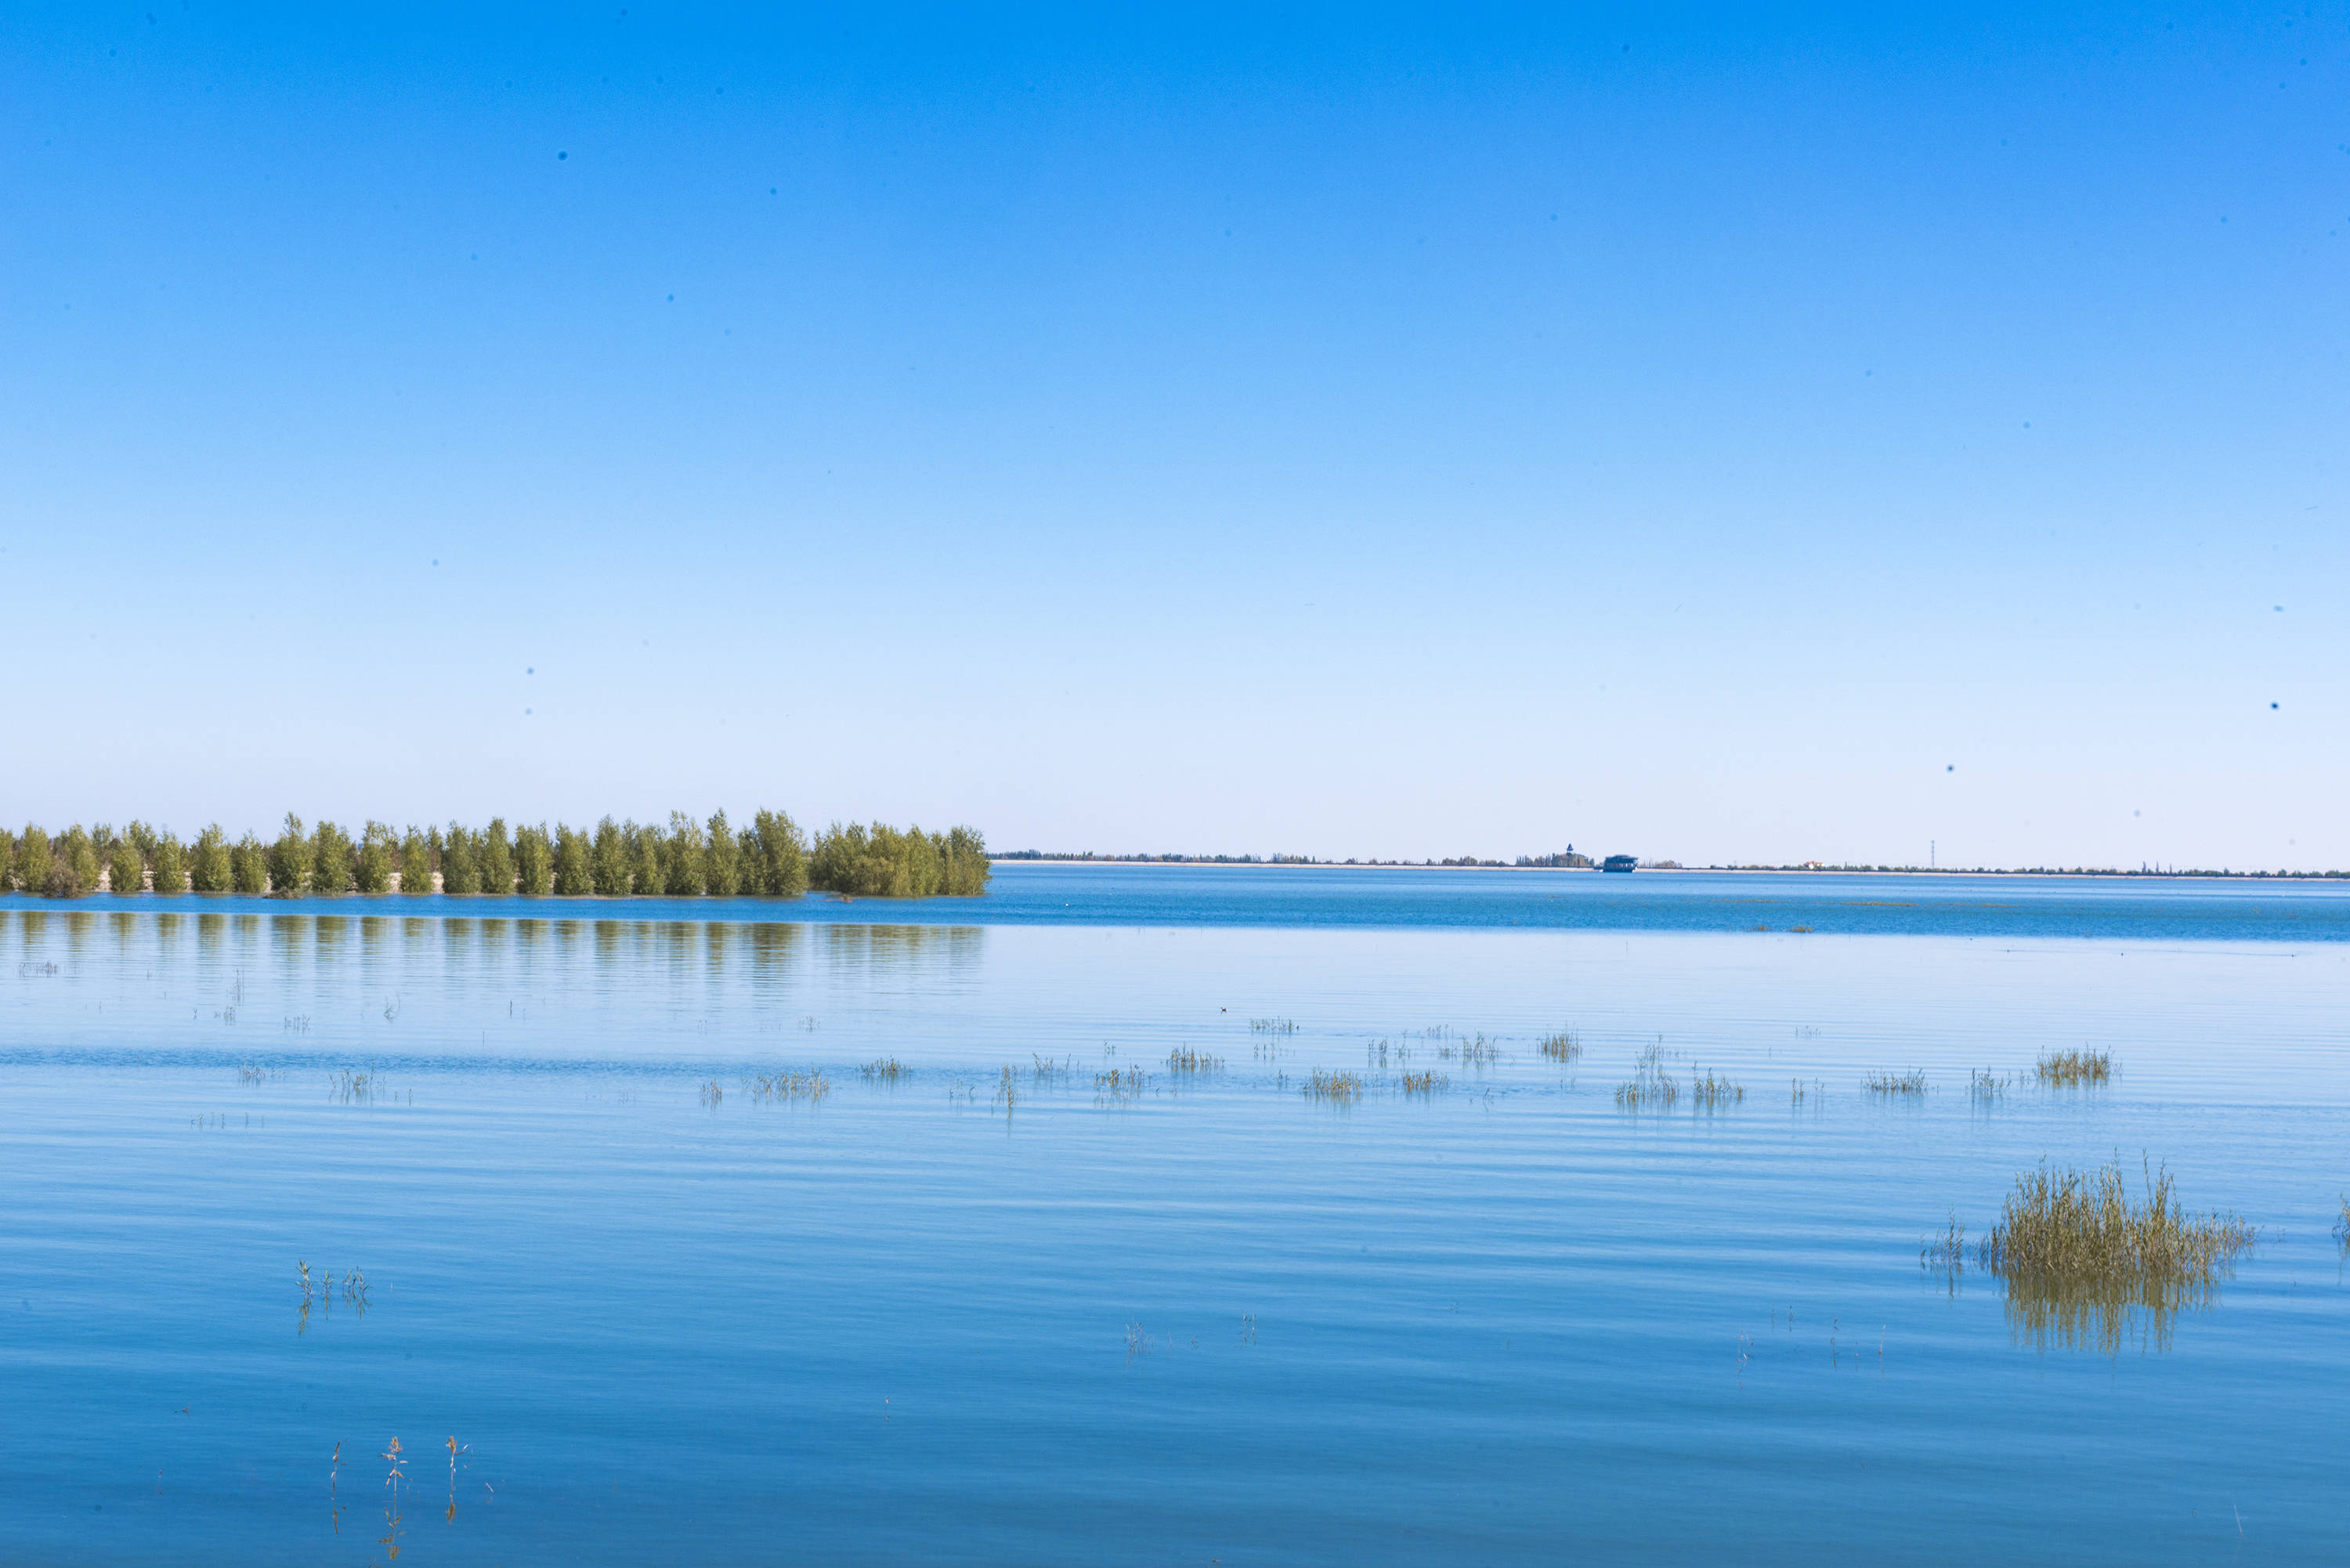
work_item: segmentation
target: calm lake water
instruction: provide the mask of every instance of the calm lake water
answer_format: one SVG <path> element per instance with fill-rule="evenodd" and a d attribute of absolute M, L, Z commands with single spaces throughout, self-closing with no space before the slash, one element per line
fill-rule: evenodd
<path fill-rule="evenodd" d="M 706 903 L 487 900 L 0 902 L 0 1561 L 17 1563 L 2340 1563 L 2349 1553 L 2350 1289 L 2333 1227 L 2350 1181 L 2350 890 L 2311 885 L 1011 866 L 984 901 Z M 1986 1276 L 1921 1269 L 1920 1243 L 1955 1215 L 1980 1233 L 2020 1170 L 2115 1159 L 2168 1165 L 2189 1207 L 2233 1209 L 2261 1228 L 2258 1247 L 2207 1304 L 2049 1321 Z M 1649 1048 L 1679 1081 L 1719 1072 L 1745 1095 L 1716 1110 L 1624 1111 L 1614 1095 Z M 2112 1084 L 2060 1092 L 2019 1079 L 2045 1050 L 2110 1049 Z M 1334 1105 L 1303 1092 L 1317 1071 L 1357 1074 L 1360 1099 Z M 1867 1075 L 1916 1069 L 1923 1096 L 1871 1095 Z M 1555 1062 L 1536 1044 L 1565 1029 L 1581 1054 Z"/>

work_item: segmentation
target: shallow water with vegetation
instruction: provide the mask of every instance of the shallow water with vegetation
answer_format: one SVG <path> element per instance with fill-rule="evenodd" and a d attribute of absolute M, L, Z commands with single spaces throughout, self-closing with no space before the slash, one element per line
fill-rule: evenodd
<path fill-rule="evenodd" d="M 307 901 L 201 898 L 0 905 L 0 1557 L 12 1562 L 588 1563 L 2328 1562 L 2350 1551 L 2336 1469 L 2350 1412 L 2350 1287 L 2345 1281 L 2350 903 L 2327 888 L 1005 865 L 979 901 Z M 2167 1173 L 2180 1205 L 2252 1226 L 2254 1241 L 2192 1289 L 2043 1295 L 2014 1272 L 1935 1262 L 1953 1222 L 1981 1237 L 2040 1168 Z"/>

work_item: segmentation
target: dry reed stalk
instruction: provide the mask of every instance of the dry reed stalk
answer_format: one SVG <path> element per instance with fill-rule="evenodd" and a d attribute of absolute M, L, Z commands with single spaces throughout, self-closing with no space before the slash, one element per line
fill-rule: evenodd
<path fill-rule="evenodd" d="M 1349 1103 L 1360 1099 L 1363 1083 L 1357 1075 L 1346 1072 L 1333 1073 L 1316 1069 L 1302 1089 L 1307 1096 L 1331 1103 Z"/>
<path fill-rule="evenodd" d="M 1927 1081 L 1922 1070 L 1914 1069 L 1905 1073 L 1878 1072 L 1865 1078 L 1863 1086 L 1867 1092 L 1882 1096 L 1923 1096 L 1927 1091 Z"/>
<path fill-rule="evenodd" d="M 2110 1079 L 2112 1065 L 2110 1052 L 2071 1050 L 2044 1054 L 2036 1064 L 2035 1075 L 2041 1083 L 2061 1086 L 2077 1086 L 2106 1084 Z"/>

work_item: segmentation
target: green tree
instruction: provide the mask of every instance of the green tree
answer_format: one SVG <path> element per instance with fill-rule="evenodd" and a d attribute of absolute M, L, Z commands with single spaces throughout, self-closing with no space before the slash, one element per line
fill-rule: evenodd
<path fill-rule="evenodd" d="M 270 885 L 270 867 L 274 846 L 265 846 L 249 831 L 229 851 L 232 880 L 234 891 L 242 895 L 257 896 L 266 893 Z M 296 837 L 297 846 L 307 843 Z"/>
<path fill-rule="evenodd" d="M 312 835 L 310 884 L 313 892 L 328 895 L 339 895 L 350 890 L 354 881 L 353 847 L 348 835 L 334 823 L 321 819 Z"/>
<path fill-rule="evenodd" d="M 668 834 L 657 836 L 661 890 L 671 896 L 698 896 L 705 890 L 707 846 L 701 824 L 681 811 L 672 811 Z"/>
<path fill-rule="evenodd" d="M 135 818 L 123 831 L 122 836 L 130 841 L 138 850 L 141 857 L 142 865 L 151 864 L 161 836 L 155 828 Z"/>
<path fill-rule="evenodd" d="M 886 873 L 868 862 L 876 861 L 868 830 L 861 825 L 834 823 L 817 836 L 809 858 L 809 883 L 815 888 L 854 895 L 871 895 L 886 879 Z"/>
<path fill-rule="evenodd" d="M 946 835 L 926 833 L 918 826 L 900 830 L 878 822 L 868 826 L 835 824 L 819 836 L 809 859 L 808 878 L 812 887 L 857 896 L 920 898 L 949 893 L 970 897 L 984 892 L 990 874 L 983 839 L 974 828 L 960 827 Z"/>
<path fill-rule="evenodd" d="M 965 825 L 953 829 L 946 836 L 942 847 L 944 875 L 941 891 L 951 896 L 975 897 L 986 894 L 993 869 L 981 832 Z"/>
<path fill-rule="evenodd" d="M 443 836 L 441 860 L 442 893 L 453 896 L 475 894 L 481 890 L 480 872 L 474 834 L 452 821 Z"/>
<path fill-rule="evenodd" d="M 309 882 L 311 846 L 300 817 L 288 812 L 280 836 L 269 848 L 267 869 L 271 896 L 280 898 L 301 898 Z"/>
<path fill-rule="evenodd" d="M 556 832 L 553 889 L 559 896 L 571 897 L 587 896 L 595 890 L 594 860 L 588 836 L 581 830 L 558 823 Z"/>
<path fill-rule="evenodd" d="M 728 822 L 725 812 L 722 808 L 709 818 L 703 859 L 704 890 L 712 897 L 733 897 L 742 888 L 743 857 L 741 846 Z"/>
<path fill-rule="evenodd" d="M 480 890 L 485 893 L 504 897 L 514 893 L 515 870 L 512 848 L 504 818 L 493 817 L 484 833 L 476 837 L 476 862 Z"/>
<path fill-rule="evenodd" d="M 632 872 L 628 833 L 608 815 L 596 826 L 591 857 L 594 892 L 598 896 L 610 897 L 625 896 L 630 891 Z"/>
<path fill-rule="evenodd" d="M 631 821 L 624 826 L 630 884 L 629 890 L 638 896 L 660 896 L 664 890 L 660 854 L 660 830 L 650 825 L 640 826 Z"/>
<path fill-rule="evenodd" d="M 434 890 L 432 846 L 425 835 L 411 824 L 403 836 L 400 846 L 400 891 L 403 896 L 431 895 Z"/>
<path fill-rule="evenodd" d="M 29 895 L 44 892 L 49 880 L 54 853 L 49 836 L 39 826 L 28 824 L 18 844 L 16 860 L 16 874 L 18 886 Z"/>
<path fill-rule="evenodd" d="M 224 830 L 216 822 L 200 832 L 190 855 L 190 881 L 193 890 L 200 893 L 228 892 L 234 885 L 229 848 Z"/>
<path fill-rule="evenodd" d="M 554 856 L 546 826 L 542 826 L 518 828 L 515 837 L 515 857 L 517 871 L 517 891 L 524 896 L 544 897 L 551 890 Z"/>
<path fill-rule="evenodd" d="M 187 857 L 182 846 L 167 829 L 154 835 L 152 841 L 151 872 L 153 892 L 159 896 L 182 895 L 188 890 Z"/>
<path fill-rule="evenodd" d="M 14 835 L 0 829 L 0 894 L 6 894 L 15 885 L 16 854 L 16 840 Z"/>
<path fill-rule="evenodd" d="M 63 862 L 66 876 L 61 885 L 57 869 L 53 867 L 51 882 L 67 889 L 51 895 L 60 897 L 82 897 L 97 889 L 101 862 L 99 847 L 95 836 L 77 824 L 68 833 L 60 843 L 57 860 Z"/>
<path fill-rule="evenodd" d="M 357 890 L 363 894 L 382 894 L 390 888 L 395 849 L 395 836 L 387 824 L 371 820 L 365 825 L 354 867 L 354 881 Z"/>
<path fill-rule="evenodd" d="M 804 833 L 787 814 L 763 809 L 757 811 L 742 841 L 743 869 L 738 890 L 764 896 L 797 897 L 808 888 L 808 873 Z"/>
<path fill-rule="evenodd" d="M 145 866 L 138 845 L 126 836 L 116 839 L 108 856 L 107 873 L 109 892 L 116 896 L 131 896 L 144 891 Z"/>
<path fill-rule="evenodd" d="M 921 831 L 902 832 L 878 822 L 868 826 L 834 824 L 819 836 L 810 857 L 809 879 L 814 888 L 856 896 L 905 898 L 925 896 L 935 889 L 937 855 Z"/>

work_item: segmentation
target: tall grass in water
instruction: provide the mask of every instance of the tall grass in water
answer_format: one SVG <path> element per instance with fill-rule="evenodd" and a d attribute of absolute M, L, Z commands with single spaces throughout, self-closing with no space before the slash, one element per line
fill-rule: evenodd
<path fill-rule="evenodd" d="M 1922 1070 L 1912 1070 L 1905 1073 L 1881 1071 L 1869 1075 L 1863 1080 L 1864 1090 L 1871 1094 L 1884 1096 L 1921 1096 L 1927 1092 L 1927 1082 Z"/>
<path fill-rule="evenodd" d="M 1222 1058 L 1185 1046 L 1170 1051 L 1168 1060 L 1169 1071 L 1173 1074 L 1209 1074 L 1221 1070 L 1224 1064 Z"/>
<path fill-rule="evenodd" d="M 1473 1065 L 1491 1065 L 1498 1057 L 1498 1044 L 1480 1033 L 1472 1036 L 1458 1037 L 1455 1044 L 1440 1046 L 1438 1054 L 1442 1058 L 1458 1059 Z"/>
<path fill-rule="evenodd" d="M 1702 1075 L 1691 1078 L 1690 1088 L 1693 1110 L 1716 1111 L 1743 1101 L 1745 1092 L 1743 1086 L 1710 1071 Z"/>
<path fill-rule="evenodd" d="M 2075 1086 L 2104 1084 L 2109 1081 L 2112 1066 L 2110 1051 L 2069 1050 L 2051 1053 L 2041 1057 L 2035 1067 L 2035 1076 L 2042 1084 L 2063 1086 Z"/>
<path fill-rule="evenodd" d="M 1545 1058 L 1563 1064 L 1574 1063 L 1582 1055 L 1582 1046 L 1577 1036 L 1571 1032 L 1562 1031 L 1544 1037 L 1538 1043 L 1538 1052 Z"/>
<path fill-rule="evenodd" d="M 818 1103 L 827 1096 L 831 1086 L 822 1073 L 813 1069 L 806 1072 L 780 1071 L 759 1075 L 750 1081 L 750 1092 L 758 1101 Z"/>
<path fill-rule="evenodd" d="M 2255 1229 L 2230 1212 L 2191 1213 L 2182 1209 L 2167 1167 L 2147 1171 L 2142 1194 L 2134 1199 L 2117 1161 L 2094 1170 L 2040 1168 L 2019 1176 L 1996 1225 L 1973 1249 L 1973 1264 L 2000 1277 L 2006 1287 L 2011 1329 L 2037 1346 L 2094 1345 L 2110 1353 L 2133 1335 L 2165 1346 L 2178 1312 L 2209 1306 L 2239 1258 L 2255 1243 Z M 1951 1268 L 1965 1253 L 1963 1228 L 1953 1219 L 1949 1232 L 1928 1251 L 1929 1262 Z"/>
<path fill-rule="evenodd" d="M 1105 1072 L 1097 1072 L 1095 1076 L 1097 1103 L 1119 1103 L 1130 1101 L 1140 1095 L 1147 1085 L 1148 1074 L 1140 1067 L 1118 1066 Z"/>
<path fill-rule="evenodd" d="M 1316 1068 L 1301 1090 L 1308 1097 L 1336 1104 L 1351 1103 L 1360 1099 L 1362 1092 L 1362 1081 L 1357 1075 L 1347 1072 L 1326 1072 Z"/>
<path fill-rule="evenodd" d="M 1634 1078 L 1617 1085 L 1614 1099 L 1620 1109 L 1669 1109 L 1679 1102 L 1681 1087 L 1663 1064 L 1661 1045 L 1650 1045 L 1637 1059 Z"/>
<path fill-rule="evenodd" d="M 1415 1074 L 1407 1072 L 1400 1076 L 1399 1083 L 1403 1093 L 1407 1095 L 1431 1096 L 1449 1085 L 1449 1079 L 1446 1075 L 1429 1070 Z"/>

